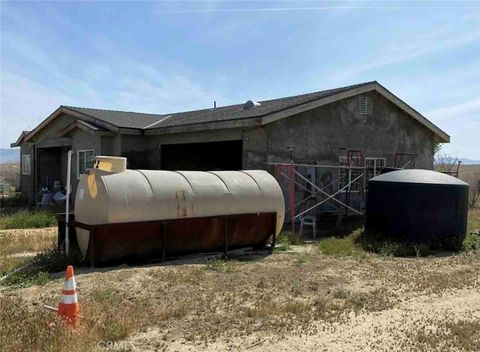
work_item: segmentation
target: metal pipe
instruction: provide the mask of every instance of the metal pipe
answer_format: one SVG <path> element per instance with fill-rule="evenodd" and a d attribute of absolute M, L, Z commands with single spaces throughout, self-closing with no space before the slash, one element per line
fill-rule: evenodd
<path fill-rule="evenodd" d="M 349 184 L 348 184 L 338 191 L 324 200 L 313 206 L 301 213 L 296 216 L 295 218 L 297 218 L 308 212 L 318 206 L 333 198 L 336 201 L 341 203 L 341 202 L 334 198 L 335 196 L 349 186 Z M 355 209 L 348 206 L 344 204 L 346 207 L 361 215 L 363 215 L 363 214 Z M 352 184 L 354 182 L 363 176 L 364 175 L 361 175 L 352 180 Z"/>
<path fill-rule="evenodd" d="M 299 187 L 311 193 L 311 191 L 310 190 L 299 183 L 292 179 L 284 173 L 282 172 L 280 172 L 281 175 L 291 182 L 292 182 Z M 293 205 L 295 209 L 297 206 L 310 199 L 314 197 L 311 194 L 309 197 L 302 200 Z M 313 193 L 315 196 L 318 192 L 319 193 L 321 192 L 317 191 Z M 284 212 L 286 213 L 291 209 L 289 208 Z"/>
<path fill-rule="evenodd" d="M 324 168 L 345 169 L 352 169 L 363 170 L 368 169 L 365 167 L 354 166 L 348 167 L 350 166 L 329 165 L 325 165 L 307 164 L 301 164 L 283 163 L 267 162 L 264 164 L 271 165 L 289 166 L 304 167 Z"/>
<path fill-rule="evenodd" d="M 65 229 L 65 253 L 68 258 L 69 252 L 69 210 L 70 204 L 71 182 L 71 163 L 73 151 L 69 149 L 67 156 L 67 174 L 66 197 L 66 206 L 65 217 L 66 215 L 65 224 L 66 228 Z"/>
<path fill-rule="evenodd" d="M 358 179 L 363 176 L 363 174 L 359 176 L 349 183 L 344 187 L 332 195 L 330 195 L 311 182 L 296 171 L 294 169 L 294 173 L 301 177 L 303 179 L 307 182 L 315 187 L 315 188 L 319 191 L 315 193 L 320 193 L 328 197 L 319 203 L 310 208 L 309 209 L 309 210 L 314 208 L 319 205 L 322 204 L 331 199 L 336 202 L 349 209 L 361 215 L 362 215 L 362 213 L 355 209 L 342 202 L 334 197 L 336 195 L 346 188 L 352 183 L 356 181 Z M 298 184 L 295 180 L 292 180 L 293 183 L 298 185 L 298 186 L 303 188 L 306 189 L 303 185 Z M 302 213 L 295 216 L 295 219 L 299 217 L 301 215 L 305 214 L 305 212 Z M 290 178 L 286 175 L 282 173 L 288 180 Z"/>

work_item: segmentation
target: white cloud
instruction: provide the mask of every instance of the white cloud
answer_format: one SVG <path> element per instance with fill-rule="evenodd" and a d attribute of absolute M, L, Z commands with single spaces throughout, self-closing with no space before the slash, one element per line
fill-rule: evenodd
<path fill-rule="evenodd" d="M 72 97 L 58 91 L 50 89 L 27 78 L 8 72 L 2 72 L 0 97 L 0 125 L 1 147 L 7 147 L 11 142 L 15 141 L 20 134 L 22 130 L 31 130 L 60 105 L 75 105 L 76 100 Z"/>
<path fill-rule="evenodd" d="M 442 30 L 437 29 L 431 33 L 421 34 L 416 37 L 410 38 L 408 36 L 402 36 L 389 45 L 379 47 L 376 54 L 369 57 L 367 62 L 348 66 L 335 75 L 335 80 L 340 81 L 350 81 L 363 73 L 376 69 L 390 65 L 395 65 L 407 62 L 420 57 L 430 55 L 442 51 L 453 49 L 474 43 L 480 42 L 480 32 L 472 32 L 465 35 L 460 35 L 454 32 L 450 32 L 446 29 Z"/>
<path fill-rule="evenodd" d="M 112 60 L 108 61 L 91 60 L 83 62 L 72 53 L 65 53 L 65 58 L 70 64 L 77 65 L 78 69 L 73 71 L 62 67 L 34 43 L 25 38 L 15 35 L 8 39 L 5 45 L 17 55 L 31 54 L 21 63 L 13 63 L 11 59 L 2 57 L 1 98 L 1 147 L 6 147 L 19 136 L 22 130 L 34 128 L 60 105 L 69 105 L 141 112 L 164 113 L 209 107 L 213 105 L 213 100 L 228 101 L 223 95 L 208 88 L 209 82 L 198 83 L 187 75 L 191 69 L 163 61 L 156 66 L 130 60 L 116 51 L 111 51 Z M 38 73 L 40 77 L 31 77 L 30 65 L 34 67 L 33 73 Z"/>
<path fill-rule="evenodd" d="M 472 115 L 476 114 L 478 120 L 480 120 L 480 98 L 477 98 L 467 101 L 451 106 L 447 106 L 430 111 L 426 115 L 434 121 L 438 122 L 453 118 L 463 118 L 467 117 L 469 119 L 475 117 Z M 480 136 L 480 130 L 479 133 Z"/>

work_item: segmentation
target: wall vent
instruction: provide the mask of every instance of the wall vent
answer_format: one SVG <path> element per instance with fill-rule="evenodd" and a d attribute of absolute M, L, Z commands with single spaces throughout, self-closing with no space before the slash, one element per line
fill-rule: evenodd
<path fill-rule="evenodd" d="M 359 98 L 359 110 L 361 115 L 372 115 L 373 113 L 373 103 L 372 99 L 367 96 L 363 95 L 360 95 Z"/>
<path fill-rule="evenodd" d="M 261 105 L 261 104 L 257 102 L 252 100 L 248 100 L 244 105 L 244 110 L 248 110 L 252 109 Z"/>

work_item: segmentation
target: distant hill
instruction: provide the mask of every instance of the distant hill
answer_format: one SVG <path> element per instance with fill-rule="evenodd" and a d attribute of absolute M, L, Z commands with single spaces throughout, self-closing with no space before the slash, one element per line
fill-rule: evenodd
<path fill-rule="evenodd" d="M 0 148 L 0 163 L 12 163 L 19 162 L 20 160 L 20 152 L 19 148 L 15 149 L 5 148 Z"/>
<path fill-rule="evenodd" d="M 460 159 L 462 163 L 462 164 L 467 165 L 478 165 L 476 164 L 480 165 L 480 158 L 479 160 L 475 160 L 466 158 L 462 158 Z"/>

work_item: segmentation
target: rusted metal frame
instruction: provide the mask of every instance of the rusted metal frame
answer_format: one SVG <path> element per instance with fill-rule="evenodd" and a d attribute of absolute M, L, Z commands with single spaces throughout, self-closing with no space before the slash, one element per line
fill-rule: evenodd
<path fill-rule="evenodd" d="M 228 256 L 228 218 L 227 216 L 224 220 L 224 248 L 223 250 L 224 258 L 227 258 Z"/>
<path fill-rule="evenodd" d="M 95 255 L 94 251 L 95 247 L 95 240 L 96 234 L 99 229 L 99 227 L 97 227 L 90 230 L 89 238 L 88 251 L 87 249 L 88 257 L 88 263 L 91 268 L 95 267 Z"/>
<path fill-rule="evenodd" d="M 162 236 L 162 244 L 161 261 L 162 263 L 165 262 L 166 256 L 166 246 L 167 228 L 167 222 L 163 221 L 162 223 L 163 227 Z"/>
<path fill-rule="evenodd" d="M 270 247 L 270 251 L 272 254 L 274 250 L 276 245 L 276 241 L 277 225 L 277 217 L 273 217 L 273 230 L 272 239 Z"/>
<path fill-rule="evenodd" d="M 175 219 L 161 220 L 136 221 L 125 222 L 121 222 L 106 224 L 98 224 L 90 225 L 75 221 L 72 225 L 73 226 L 88 230 L 98 227 L 102 227 L 110 225 L 135 225 L 153 224 L 165 221 L 166 222 L 172 222 L 183 219 L 189 220 L 198 219 L 212 219 L 221 217 L 225 217 L 227 215 L 217 215 L 213 216 L 209 216 L 189 217 Z M 267 214 L 273 214 L 276 212 L 255 212 L 253 213 L 241 213 L 228 215 L 228 217 L 233 217 L 250 215 Z"/>
<path fill-rule="evenodd" d="M 347 185 L 341 189 L 334 193 L 324 200 L 318 203 L 301 213 L 296 216 L 299 217 L 303 215 L 311 210 L 328 201 L 333 198 L 333 199 L 337 200 L 336 199 L 332 197 L 334 197 L 346 188 L 349 186 Z M 362 175 L 361 175 L 351 181 L 353 182 L 362 177 L 364 176 Z M 363 215 L 362 213 L 350 207 L 348 208 L 350 208 L 356 212 L 361 215 Z"/>
<path fill-rule="evenodd" d="M 151 224 L 160 222 L 163 224 L 162 245 L 162 263 L 166 258 L 166 242 L 168 223 L 179 219 L 173 219 L 171 220 L 158 220 L 139 222 L 130 222 L 106 224 L 100 224 L 90 225 L 75 221 L 71 225 L 83 229 L 84 229 L 90 232 L 89 243 L 87 251 L 88 255 L 88 263 L 90 267 L 95 267 L 95 256 L 94 249 L 96 236 L 99 231 L 103 231 L 111 225 L 134 224 Z M 264 213 L 252 213 L 234 214 L 224 217 L 224 254 L 226 258 L 228 255 L 228 220 L 237 216 L 248 215 L 270 214 L 275 216 L 272 217 L 274 221 L 273 228 L 274 228 L 272 244 L 272 251 L 276 242 L 276 220 L 277 212 L 266 212 Z M 188 218 L 186 219 L 207 218 L 217 218 L 220 216 L 212 216 L 210 217 L 202 217 Z"/>

